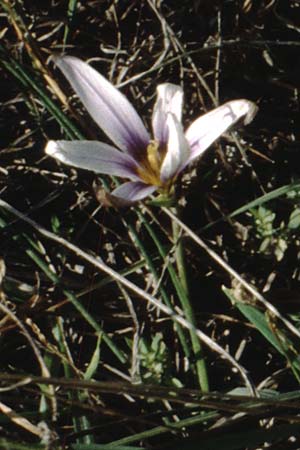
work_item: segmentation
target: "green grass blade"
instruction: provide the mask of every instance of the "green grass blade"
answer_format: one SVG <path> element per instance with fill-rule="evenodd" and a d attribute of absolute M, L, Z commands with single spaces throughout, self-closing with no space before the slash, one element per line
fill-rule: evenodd
<path fill-rule="evenodd" d="M 48 450 L 49 446 L 47 445 L 28 443 L 30 444 L 24 444 L 5 439 L 0 438 L 0 446 L 1 450 Z M 62 447 L 58 447 L 54 446 L 51 448 L 54 450 L 62 450 Z"/>
<path fill-rule="evenodd" d="M 237 300 L 229 289 L 223 288 L 223 290 L 227 296 L 231 301 L 238 309 L 256 328 L 268 341 L 278 352 L 286 358 L 296 372 L 297 375 L 300 371 L 300 361 L 298 356 L 291 358 L 290 351 L 289 349 L 293 348 L 293 344 L 287 336 L 284 336 L 284 342 L 275 335 L 270 328 L 266 315 L 262 313 L 259 309 L 254 306 L 247 304 Z M 299 378 L 299 375 L 296 376 Z"/>
<path fill-rule="evenodd" d="M 168 426 L 158 426 L 140 433 L 135 434 L 127 437 L 122 438 L 116 441 L 111 442 L 111 444 L 116 446 L 120 445 L 124 445 L 136 442 L 174 432 L 174 430 L 178 430 L 183 429 L 197 425 L 203 423 L 209 422 L 219 417 L 219 413 L 212 411 L 214 412 L 204 412 L 189 418 L 177 421 L 172 423 L 168 421 Z"/>
<path fill-rule="evenodd" d="M 98 335 L 102 335 L 103 340 L 119 360 L 122 364 L 126 363 L 127 359 L 123 351 L 119 350 L 114 342 L 104 331 L 101 327 L 87 310 L 71 291 L 63 288 L 63 293 L 70 301 L 77 310 L 81 315 L 89 324 L 96 332 Z M 19 236 L 15 236 L 14 239 L 19 239 L 21 247 L 25 247 L 25 252 L 29 258 L 31 258 L 34 262 L 46 275 L 55 285 L 60 286 L 61 284 L 59 277 L 52 271 L 44 260 L 36 251 L 36 244 L 33 245 L 34 249 L 28 247 L 32 242 L 32 238 L 23 233 L 21 236 L 22 240 Z M 4 229 L 7 225 L 7 223 L 3 218 L 0 226 Z"/>
<path fill-rule="evenodd" d="M 167 269 L 174 287 L 176 291 L 187 319 L 191 323 L 195 326 L 195 320 L 192 312 L 190 303 L 185 290 L 180 281 L 172 264 L 168 263 L 167 265 Z M 207 390 L 208 384 L 206 383 L 207 379 L 207 375 L 203 377 L 203 372 L 206 372 L 205 362 L 204 362 L 201 343 L 195 333 L 191 329 L 190 334 L 193 351 L 196 361 L 196 367 L 198 378 L 199 385 L 203 390 Z M 139 217 L 152 239 L 158 250 L 162 260 L 167 261 L 168 255 L 153 229 L 144 219 L 143 215 L 139 213 Z M 184 340 L 182 344 L 184 345 L 184 350 L 190 352 L 186 346 L 186 340 Z"/>
<path fill-rule="evenodd" d="M 259 429 L 256 427 L 249 430 L 249 426 L 246 431 L 240 432 L 235 430 L 230 432 L 225 428 L 224 432 L 220 435 L 220 430 L 215 430 L 212 437 L 206 439 L 202 437 L 201 442 L 201 446 L 199 446 L 199 437 L 190 440 L 186 439 L 177 443 L 174 443 L 170 446 L 165 447 L 165 449 L 180 450 L 184 447 L 185 450 L 213 450 L 221 448 L 224 450 L 231 450 L 252 449 L 264 444 L 266 442 L 273 444 L 272 446 L 281 441 L 287 439 L 291 436 L 298 435 L 299 429 L 299 424 L 286 424 L 282 425 L 276 425 L 268 429 Z"/>
<path fill-rule="evenodd" d="M 251 201 L 239 208 L 217 220 L 212 222 L 201 228 L 201 231 L 204 231 L 210 228 L 220 222 L 227 219 L 231 219 L 245 212 L 250 210 L 252 208 L 258 207 L 268 202 L 276 199 L 280 197 L 288 194 L 293 191 L 300 191 L 300 183 L 290 183 L 292 184 L 282 186 Z"/>
<path fill-rule="evenodd" d="M 51 99 L 39 80 L 37 80 L 36 73 L 27 74 L 21 65 L 15 60 L 6 54 L 4 47 L 0 45 L 0 65 L 2 65 L 25 89 L 30 91 L 39 97 L 48 111 L 57 121 L 64 130 L 67 137 L 71 139 L 73 138 L 82 139 L 82 135 L 60 109 Z"/>

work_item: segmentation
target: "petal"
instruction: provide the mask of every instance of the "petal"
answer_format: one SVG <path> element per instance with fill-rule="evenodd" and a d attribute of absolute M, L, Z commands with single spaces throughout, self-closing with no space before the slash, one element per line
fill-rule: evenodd
<path fill-rule="evenodd" d="M 58 66 L 68 80 L 93 119 L 107 135 L 118 147 L 134 156 L 146 148 L 149 141 L 149 136 L 139 116 L 133 107 L 122 93 L 118 90 L 107 80 L 88 64 L 75 57 L 66 56 L 55 59 Z"/>
<path fill-rule="evenodd" d="M 169 135 L 167 147 L 167 152 L 162 164 L 161 169 L 160 176 L 162 181 L 164 182 L 172 178 L 185 166 L 190 155 L 190 150 L 188 142 L 184 134 L 183 129 L 181 124 L 173 114 L 168 114 L 167 120 L 168 132 Z"/>
<path fill-rule="evenodd" d="M 157 188 L 157 186 L 149 185 L 139 181 L 137 182 L 128 182 L 121 185 L 117 188 L 111 193 L 112 196 L 120 198 L 126 202 L 133 203 L 142 199 L 153 193 Z"/>
<path fill-rule="evenodd" d="M 152 119 L 152 123 L 153 133 L 156 140 L 162 144 L 166 144 L 168 140 L 168 136 L 167 117 L 168 113 L 174 114 L 178 121 L 181 122 L 182 109 L 183 97 L 183 92 L 181 87 L 170 83 L 166 83 L 158 86 L 157 89 L 157 100 L 154 106 Z"/>
<path fill-rule="evenodd" d="M 129 155 L 125 154 L 111 146 L 101 142 L 95 141 L 49 141 L 46 146 L 45 152 L 51 156 L 66 164 L 98 173 L 113 175 L 131 179 L 134 180 L 138 180 L 139 178 L 136 174 L 137 165 L 134 159 Z"/>
<path fill-rule="evenodd" d="M 253 118 L 257 110 L 257 108 L 255 104 L 247 100 L 241 99 L 243 100 L 238 100 L 230 101 L 210 112 L 196 119 L 190 126 L 186 132 L 186 137 L 191 147 L 191 155 L 189 161 L 199 156 L 221 135 L 232 125 L 240 119 L 241 117 L 246 115 L 245 124 L 249 123 Z"/>

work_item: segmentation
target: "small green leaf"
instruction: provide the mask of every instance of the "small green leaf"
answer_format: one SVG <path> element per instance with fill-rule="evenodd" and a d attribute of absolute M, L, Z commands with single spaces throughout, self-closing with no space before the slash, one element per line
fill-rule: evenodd
<path fill-rule="evenodd" d="M 293 346 L 292 342 L 284 335 L 284 341 L 275 335 L 270 328 L 269 324 L 265 315 L 257 308 L 251 305 L 242 302 L 236 299 L 233 294 L 232 290 L 223 288 L 223 290 L 227 296 L 231 301 L 239 310 L 256 328 L 269 342 L 280 354 L 286 357 L 288 361 L 292 364 L 294 369 L 300 370 L 300 362 L 298 358 L 293 358 L 292 362 L 289 353 Z"/>
<path fill-rule="evenodd" d="M 174 197 L 169 197 L 165 195 L 162 194 L 158 196 L 155 199 L 147 201 L 148 204 L 155 206 L 160 206 L 169 207 L 174 206 L 175 202 L 175 201 Z"/>
<path fill-rule="evenodd" d="M 283 259 L 286 249 L 287 251 L 288 245 L 285 239 L 283 238 L 278 238 L 276 244 L 275 250 L 274 253 L 276 257 L 277 261 L 281 261 Z"/>
<path fill-rule="evenodd" d="M 100 357 L 100 346 L 102 338 L 102 333 L 99 333 L 95 349 L 89 364 L 84 374 L 84 379 L 86 380 L 90 380 L 93 376 L 97 369 L 99 365 Z"/>
<path fill-rule="evenodd" d="M 297 208 L 297 206 L 291 214 L 289 218 L 288 227 L 289 229 L 294 230 L 300 227 L 300 208 Z"/>

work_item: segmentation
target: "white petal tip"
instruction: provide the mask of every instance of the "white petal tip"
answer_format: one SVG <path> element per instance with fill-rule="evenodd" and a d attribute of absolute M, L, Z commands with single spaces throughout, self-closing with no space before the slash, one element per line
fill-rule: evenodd
<path fill-rule="evenodd" d="M 68 162 L 66 156 L 63 151 L 63 149 L 59 146 L 58 142 L 54 141 L 49 141 L 46 145 L 45 149 L 45 153 L 50 156 L 64 163 L 68 164 Z"/>
<path fill-rule="evenodd" d="M 86 64 L 78 58 L 70 55 L 66 55 L 62 54 L 60 55 L 55 55 L 52 59 L 56 66 L 60 67 L 60 64 L 67 62 L 67 63 L 76 62 Z"/>
<path fill-rule="evenodd" d="M 245 116 L 244 120 L 243 120 L 245 125 L 249 124 L 252 121 L 258 110 L 258 107 L 252 102 L 245 99 L 241 99 L 239 100 L 235 100 L 227 102 L 224 106 L 228 106 L 230 110 L 230 112 L 232 116 L 232 123 L 236 122 L 237 120 L 243 116 Z"/>
<path fill-rule="evenodd" d="M 54 156 L 58 149 L 57 145 L 55 141 L 49 141 L 46 146 L 45 149 L 46 154 L 48 154 L 50 156 Z"/>
<path fill-rule="evenodd" d="M 249 101 L 247 102 L 248 106 L 248 111 L 244 120 L 244 124 L 247 125 L 253 120 L 258 111 L 258 106 L 255 104 Z"/>

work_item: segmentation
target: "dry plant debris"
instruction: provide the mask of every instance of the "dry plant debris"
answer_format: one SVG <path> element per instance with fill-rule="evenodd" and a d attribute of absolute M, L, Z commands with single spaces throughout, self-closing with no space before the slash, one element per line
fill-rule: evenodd
<path fill-rule="evenodd" d="M 299 282 L 300 212 L 299 153 L 300 136 L 299 107 L 300 51 L 299 0 L 223 1 L 124 0 L 48 1 L 0 0 L 1 141 L 0 156 L 0 330 L 1 361 L 0 448 L 19 449 L 183 449 L 218 449 L 299 449 L 300 303 Z M 174 219 L 174 209 L 147 201 L 130 208 L 109 208 L 106 192 L 116 187 L 118 180 L 62 165 L 44 155 L 47 140 L 97 139 L 110 143 L 90 118 L 60 72 L 54 68 L 52 57 L 64 53 L 85 60 L 119 88 L 139 111 L 145 123 L 150 123 L 156 85 L 167 82 L 182 86 L 185 96 L 184 121 L 188 124 L 202 114 L 232 99 L 247 98 L 259 107 L 259 113 L 248 127 L 238 126 L 215 143 L 196 164 L 186 170 L 175 186 L 181 220 Z M 184 249 L 185 270 L 177 263 Z"/>

